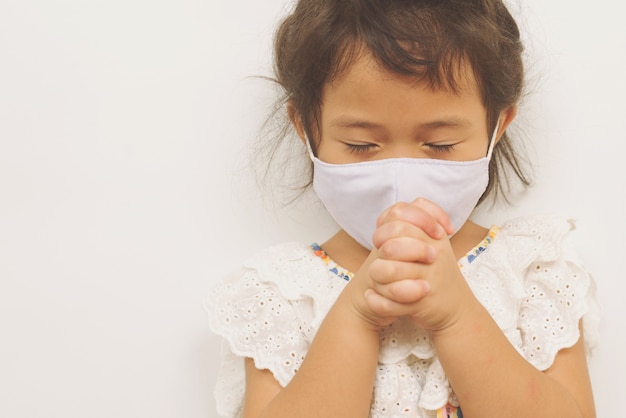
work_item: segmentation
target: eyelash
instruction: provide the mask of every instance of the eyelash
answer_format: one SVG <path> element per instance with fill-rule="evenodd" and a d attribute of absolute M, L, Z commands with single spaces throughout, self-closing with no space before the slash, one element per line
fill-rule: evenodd
<path fill-rule="evenodd" d="M 436 153 L 448 153 L 454 150 L 456 144 L 425 144 Z"/>
<path fill-rule="evenodd" d="M 371 150 L 377 146 L 374 144 L 358 144 L 344 143 L 350 152 L 357 153 L 365 153 Z M 452 152 L 455 148 L 455 144 L 424 144 L 429 148 L 436 153 L 447 153 Z"/>
<path fill-rule="evenodd" d="M 370 151 L 377 146 L 374 144 L 357 144 L 345 143 L 346 146 L 350 152 L 357 153 L 364 153 Z"/>

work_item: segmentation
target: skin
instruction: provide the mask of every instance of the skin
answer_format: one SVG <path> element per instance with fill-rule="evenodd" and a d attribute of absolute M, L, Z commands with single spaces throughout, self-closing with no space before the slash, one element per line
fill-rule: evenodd
<path fill-rule="evenodd" d="M 370 252 L 341 230 L 321 246 L 338 263 L 356 273 L 330 310 L 319 330 L 299 371 L 286 387 L 281 387 L 268 370 L 258 370 L 250 359 L 246 359 L 246 389 L 244 417 L 368 417 L 379 349 L 378 331 L 401 316 L 409 316 L 421 327 L 428 330 L 449 380 L 460 402 L 465 417 L 596 417 L 582 338 L 571 347 L 561 350 L 550 368 L 542 373 L 525 361 L 510 344 L 488 313 L 474 296 L 457 266 L 457 261 L 485 237 L 486 229 L 469 221 L 449 240 L 452 230 L 447 215 L 434 203 L 420 199 L 410 203 L 398 203 L 380 214 L 373 240 L 375 248 Z M 434 91 L 410 78 L 404 78 L 381 69 L 365 52 L 343 75 L 324 88 L 321 117 L 321 136 L 316 144 L 318 158 L 329 163 L 346 163 L 397 157 L 434 158 L 463 161 L 474 160 L 486 155 L 491 134 L 486 127 L 486 111 L 479 96 L 475 80 L 468 69 L 457 74 L 462 88 L 458 95 L 441 89 Z M 501 112 L 498 139 L 515 116 L 515 106 Z M 297 111 L 290 109 L 295 129 L 303 140 L 305 136 Z"/>

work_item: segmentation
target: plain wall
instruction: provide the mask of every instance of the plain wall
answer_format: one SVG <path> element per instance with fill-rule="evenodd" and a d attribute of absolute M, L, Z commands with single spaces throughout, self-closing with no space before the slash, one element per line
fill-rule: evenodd
<path fill-rule="evenodd" d="M 0 417 L 214 417 L 212 393 L 221 342 L 209 332 L 202 300 L 208 289 L 253 252 L 284 240 L 323 241 L 334 229 L 327 218 L 320 227 L 309 225 L 310 217 L 323 217 L 316 205 L 300 205 L 312 209 L 285 213 L 262 205 L 247 166 L 247 148 L 264 118 L 273 93 L 268 83 L 248 76 L 269 74 L 271 33 L 279 16 L 290 4 L 284 1 L 108 0 L 3 0 L 0 4 Z M 578 218 L 577 241 L 587 268 L 594 274 L 605 313 L 599 346 L 590 364 L 599 417 L 611 416 L 626 392 L 626 363 L 621 353 L 626 344 L 623 269 L 626 202 L 623 117 L 625 111 L 626 35 L 616 5 L 608 0 L 594 2 L 530 0 L 516 3 L 512 7 L 527 38 L 531 87 L 517 122 L 529 140 L 536 169 L 536 186 L 511 209 L 476 215 L 483 224 L 499 222 L 517 214 L 560 211 Z"/>

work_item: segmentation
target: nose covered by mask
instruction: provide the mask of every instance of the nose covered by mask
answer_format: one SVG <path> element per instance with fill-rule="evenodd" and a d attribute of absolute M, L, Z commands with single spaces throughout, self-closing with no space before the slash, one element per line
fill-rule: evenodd
<path fill-rule="evenodd" d="M 314 165 L 313 187 L 326 209 L 341 228 L 368 250 L 373 248 L 372 237 L 376 227 L 376 221 L 383 211 L 398 202 L 411 202 L 418 198 L 424 198 L 433 202 L 442 208 L 448 215 L 456 233 L 468 219 L 487 186 L 489 179 L 489 163 L 495 142 L 498 127 L 497 125 L 490 142 L 487 156 L 474 161 L 454 161 L 425 158 L 395 158 L 344 164 L 333 164 L 324 162 L 315 157 L 307 140 L 310 157 Z"/>

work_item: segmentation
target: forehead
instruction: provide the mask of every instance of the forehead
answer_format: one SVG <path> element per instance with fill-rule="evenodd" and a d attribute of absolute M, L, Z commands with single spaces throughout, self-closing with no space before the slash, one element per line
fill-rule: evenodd
<path fill-rule="evenodd" d="M 357 97 L 371 101 L 381 101 L 408 96 L 415 97 L 416 92 L 420 92 L 422 97 L 435 95 L 441 98 L 447 98 L 454 100 L 460 99 L 467 102 L 483 105 L 479 88 L 472 69 L 467 61 L 461 61 L 452 68 L 454 73 L 441 78 L 442 82 L 436 84 L 422 74 L 399 74 L 385 67 L 367 50 L 362 50 L 343 65 L 340 72 L 324 85 L 322 92 L 322 105 L 339 95 Z"/>
<path fill-rule="evenodd" d="M 447 55 L 433 62 L 423 60 L 418 49 L 407 46 L 407 50 L 414 49 L 415 56 L 408 51 L 412 58 L 405 58 L 405 62 L 399 62 L 395 60 L 387 61 L 382 57 L 373 53 L 367 46 L 362 43 L 357 42 L 342 49 L 336 59 L 334 67 L 323 87 L 344 81 L 347 77 L 354 78 L 355 74 L 364 74 L 368 73 L 377 74 L 382 77 L 401 79 L 408 84 L 420 84 L 434 91 L 438 90 L 454 93 L 477 93 L 482 98 L 482 92 L 478 84 L 476 75 L 469 59 L 462 55 Z"/>

